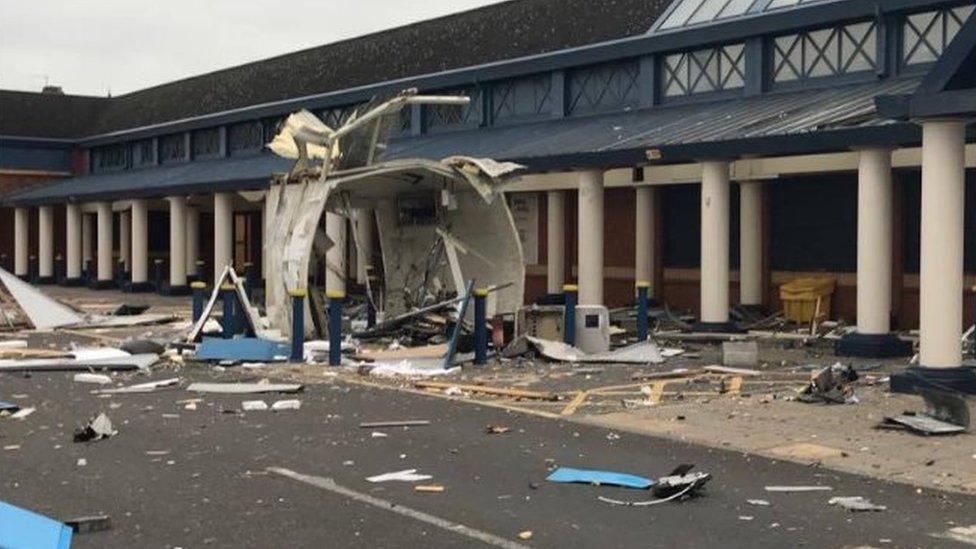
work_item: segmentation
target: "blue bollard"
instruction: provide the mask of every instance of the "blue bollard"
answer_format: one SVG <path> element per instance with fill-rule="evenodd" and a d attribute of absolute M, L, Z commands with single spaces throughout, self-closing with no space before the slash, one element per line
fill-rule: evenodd
<path fill-rule="evenodd" d="M 341 366 L 342 325 L 342 305 L 346 295 L 343 291 L 332 290 L 327 292 L 329 319 L 329 366 Z"/>
<path fill-rule="evenodd" d="M 193 294 L 192 311 L 194 323 L 198 322 L 203 313 L 206 301 L 206 284 L 198 281 L 191 284 Z"/>
<path fill-rule="evenodd" d="M 487 314 L 487 303 L 488 289 L 478 289 L 473 292 L 474 302 L 474 331 L 475 365 L 483 365 L 487 363 L 488 345 Z"/>
<path fill-rule="evenodd" d="M 224 339 L 232 339 L 234 334 L 234 313 L 235 291 L 235 286 L 231 284 L 225 284 L 221 286 L 221 295 L 223 299 L 223 312 L 221 320 L 221 324 L 223 329 L 223 335 Z"/>
<path fill-rule="evenodd" d="M 92 279 L 93 275 L 93 260 L 89 259 L 85 261 L 85 265 L 83 275 L 84 280 L 86 284 L 90 283 Z"/>
<path fill-rule="evenodd" d="M 31 284 L 37 284 L 39 276 L 39 270 L 38 257 L 31 255 L 29 258 L 28 274 L 28 278 Z"/>
<path fill-rule="evenodd" d="M 574 346 L 576 340 L 575 336 L 576 328 L 576 308 L 578 301 L 578 286 L 574 285 L 565 285 L 563 289 L 565 302 L 564 319 L 564 342 L 569 345 Z"/>
<path fill-rule="evenodd" d="M 294 362 L 302 362 L 304 359 L 304 303 L 308 292 L 304 289 L 296 289 L 289 292 L 292 298 L 293 309 L 292 322 L 292 341 L 291 360 Z"/>
<path fill-rule="evenodd" d="M 119 259 L 116 269 L 116 283 L 119 288 L 124 288 L 126 280 L 125 273 L 125 259 Z"/>
<path fill-rule="evenodd" d="M 154 280 L 155 290 L 157 294 L 161 294 L 163 291 L 163 261 L 160 259 L 156 259 L 154 262 Z"/>
<path fill-rule="evenodd" d="M 206 281 L 205 272 L 205 261 L 199 259 L 196 263 L 196 277 L 198 281 Z"/>
<path fill-rule="evenodd" d="M 54 267 L 55 271 L 54 274 L 55 280 L 53 281 L 57 284 L 61 284 L 65 278 L 65 260 L 61 255 L 57 255 L 55 259 Z"/>
<path fill-rule="evenodd" d="M 637 311 L 636 328 L 638 341 L 643 342 L 647 341 L 649 333 L 649 322 L 648 318 L 650 281 L 636 281 L 637 297 Z"/>

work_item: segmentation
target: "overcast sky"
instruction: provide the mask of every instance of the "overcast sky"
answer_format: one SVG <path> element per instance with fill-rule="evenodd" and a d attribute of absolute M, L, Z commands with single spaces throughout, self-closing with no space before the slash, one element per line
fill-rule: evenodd
<path fill-rule="evenodd" d="M 498 0 L 429 0 L 413 1 L 391 0 L 0 0 L 0 88 L 39 91 L 45 82 L 63 87 L 66 93 L 92 95 L 121 94 L 173 80 L 447 14 L 498 2 Z"/>

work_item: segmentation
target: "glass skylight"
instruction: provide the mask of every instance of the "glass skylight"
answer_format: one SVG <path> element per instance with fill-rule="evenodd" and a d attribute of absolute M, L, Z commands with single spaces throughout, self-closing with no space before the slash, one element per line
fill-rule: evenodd
<path fill-rule="evenodd" d="M 828 1 L 831 0 L 675 0 L 653 27 L 651 32 L 673 30 L 752 15 L 756 15 L 786 8 L 794 8 L 802 5 Z"/>

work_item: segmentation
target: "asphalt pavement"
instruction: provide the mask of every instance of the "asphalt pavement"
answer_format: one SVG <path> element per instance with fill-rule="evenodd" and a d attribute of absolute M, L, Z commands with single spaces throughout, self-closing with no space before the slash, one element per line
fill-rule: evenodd
<path fill-rule="evenodd" d="M 937 536 L 953 527 L 976 524 L 976 498 L 943 493 L 784 462 L 436 398 L 340 383 L 308 386 L 302 394 L 247 397 L 191 394 L 182 389 L 107 397 L 91 394 L 98 387 L 73 382 L 71 374 L 0 375 L 0 399 L 39 409 L 25 420 L 0 419 L 0 499 L 59 519 L 104 513 L 112 517 L 111 531 L 76 536 L 75 548 L 322 547 L 800 547 L 966 547 Z M 596 497 L 636 500 L 654 499 L 647 491 L 545 482 L 552 466 L 613 470 L 658 478 L 683 462 L 714 475 L 701 497 L 644 508 L 611 506 Z M 106 412 L 119 434 L 95 443 L 72 443 L 72 432 L 97 412 Z M 889 509 L 875 513 L 853 513 L 826 503 L 833 496 L 864 496 Z M 242 400 L 262 399 L 269 403 L 294 397 L 303 401 L 300 411 L 240 412 Z M 434 478 L 419 482 L 369 483 L 365 477 L 410 468 Z M 429 427 L 360 429 L 361 421 L 431 420 Z M 830 485 L 831 492 L 768 493 L 765 485 Z M 179 376 L 211 381 L 227 377 L 189 368 L 181 372 L 157 372 L 151 379 Z M 443 485 L 444 492 L 415 492 L 414 484 Z M 505 434 L 487 435 L 487 425 L 510 427 Z M 202 398 L 195 410 L 185 410 L 185 399 Z M 767 500 L 768 507 L 749 504 L 753 499 Z"/>

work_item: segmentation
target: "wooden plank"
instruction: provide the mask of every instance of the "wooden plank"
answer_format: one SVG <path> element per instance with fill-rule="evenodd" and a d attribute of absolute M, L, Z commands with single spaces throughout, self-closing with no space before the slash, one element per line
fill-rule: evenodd
<path fill-rule="evenodd" d="M 445 382 L 423 381 L 415 382 L 415 387 L 422 389 L 447 389 L 456 387 L 463 391 L 490 395 L 495 396 L 506 396 L 506 397 L 553 401 L 558 400 L 558 396 L 552 393 L 547 393 L 517 389 L 492 387 L 472 385 L 461 385 Z"/>
<path fill-rule="evenodd" d="M 579 391 L 577 394 L 563 410 L 562 410 L 560 415 L 564 416 L 568 416 L 573 414 L 579 406 L 583 404 L 589 396 L 589 392 L 585 391 Z"/>

